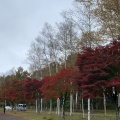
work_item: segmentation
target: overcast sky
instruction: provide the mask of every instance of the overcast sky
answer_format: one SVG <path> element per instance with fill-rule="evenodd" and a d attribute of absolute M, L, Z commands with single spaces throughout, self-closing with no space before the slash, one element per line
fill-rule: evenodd
<path fill-rule="evenodd" d="M 53 25 L 57 22 L 61 21 L 61 18 L 60 13 L 65 10 L 69 10 L 72 6 L 73 0 L 0 0 L 0 73 L 5 73 L 11 69 L 14 68 L 16 69 L 21 66 L 22 67 L 26 70 L 28 67 L 28 65 L 24 63 L 24 62 L 26 58 L 26 54 L 28 50 L 30 47 L 31 42 L 36 38 L 43 27 L 44 23 L 47 22 Z"/>

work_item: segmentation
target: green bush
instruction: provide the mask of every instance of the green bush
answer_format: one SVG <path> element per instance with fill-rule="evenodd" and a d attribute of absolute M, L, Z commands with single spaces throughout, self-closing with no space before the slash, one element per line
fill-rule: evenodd
<path fill-rule="evenodd" d="M 49 118 L 46 119 L 48 120 L 54 120 L 54 118 L 53 117 L 49 117 Z"/>
<path fill-rule="evenodd" d="M 46 115 L 45 117 L 44 115 L 43 119 L 47 119 Z"/>

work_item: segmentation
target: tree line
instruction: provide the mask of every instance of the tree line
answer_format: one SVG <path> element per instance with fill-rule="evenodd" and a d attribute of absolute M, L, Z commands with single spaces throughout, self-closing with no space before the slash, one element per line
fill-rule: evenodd
<path fill-rule="evenodd" d="M 28 52 L 26 61 L 30 66 L 30 74 L 20 69 L 19 68 L 15 75 L 8 76 L 6 77 L 1 77 L 1 84 L 1 100 L 6 100 L 10 101 L 13 105 L 20 102 L 35 102 L 37 99 L 39 105 L 41 101 L 41 112 L 42 110 L 42 104 L 43 100 L 50 101 L 50 112 L 52 108 L 52 103 L 53 99 L 58 101 L 56 103 L 56 112 L 59 116 L 60 110 L 60 102 L 62 105 L 62 114 L 64 119 L 65 105 L 66 101 L 70 99 L 70 114 L 72 114 L 73 98 L 76 95 L 76 103 L 75 101 L 76 107 L 79 98 L 82 103 L 83 119 L 84 117 L 84 103 L 83 98 L 100 98 L 104 97 L 104 109 L 106 114 L 106 98 L 108 98 L 112 101 L 117 104 L 117 92 L 119 92 L 119 85 L 120 65 L 119 60 L 120 62 L 120 41 L 119 43 L 120 37 L 120 0 L 111 0 L 107 1 L 103 0 L 85 0 L 87 1 L 79 0 L 75 0 L 74 3 L 74 9 L 67 11 L 62 12 L 63 21 L 55 24 L 57 25 L 54 27 L 48 23 L 45 23 L 43 28 L 40 32 L 38 36 L 31 44 L 30 48 Z M 3 80 L 4 78 L 6 79 L 8 78 L 10 80 Z M 111 38 L 113 41 L 110 42 Z"/>
<path fill-rule="evenodd" d="M 73 66 L 65 68 L 61 68 L 56 74 L 47 76 L 40 80 L 33 78 L 28 77 L 20 80 L 16 79 L 12 79 L 6 82 L 2 87 L 0 95 L 1 101 L 8 100 L 14 107 L 15 103 L 25 102 L 30 103 L 35 103 L 35 99 L 36 100 L 40 101 L 41 99 L 45 101 L 48 101 L 57 100 L 56 106 L 57 114 L 59 114 L 60 104 L 62 105 L 62 114 L 64 118 L 65 112 L 64 114 L 65 110 L 66 101 L 70 99 L 73 100 L 73 95 L 79 94 L 79 97 L 77 97 L 77 101 L 79 99 L 84 99 L 88 98 L 93 99 L 98 98 L 100 99 L 104 97 L 104 104 L 106 104 L 106 99 L 108 99 L 116 104 L 117 104 L 118 100 L 117 99 L 117 94 L 119 93 L 120 77 L 120 41 L 115 40 L 109 44 L 105 46 L 101 46 L 94 48 L 83 48 L 83 51 L 77 55 L 77 60 L 76 58 L 75 66 Z M 106 106 L 104 106 L 105 111 L 106 110 Z M 42 108 L 42 103 L 41 106 Z"/>

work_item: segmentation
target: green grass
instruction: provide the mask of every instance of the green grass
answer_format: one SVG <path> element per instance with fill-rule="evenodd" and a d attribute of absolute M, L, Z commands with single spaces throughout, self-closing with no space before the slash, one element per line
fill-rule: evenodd
<path fill-rule="evenodd" d="M 48 114 L 48 112 L 45 112 L 36 114 L 35 111 L 25 111 L 27 112 L 19 111 L 6 111 L 6 114 L 11 114 L 17 116 L 21 116 L 28 119 L 29 120 L 64 120 L 60 117 L 62 116 L 59 116 L 55 115 L 55 113 Z M 82 117 L 82 113 L 80 112 L 73 113 L 73 114 L 71 117 L 67 111 L 65 118 L 65 120 L 83 120 L 87 120 L 87 111 L 85 114 L 85 118 L 83 119 Z M 100 110 L 102 111 L 97 111 L 91 112 L 91 120 L 104 120 L 104 111 Z M 111 110 L 108 110 L 107 113 L 107 120 L 115 120 L 116 118 L 116 116 L 115 111 Z"/>

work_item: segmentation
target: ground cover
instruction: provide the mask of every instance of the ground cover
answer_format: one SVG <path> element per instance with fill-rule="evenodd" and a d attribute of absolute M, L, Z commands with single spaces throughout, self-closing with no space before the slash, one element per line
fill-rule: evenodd
<path fill-rule="evenodd" d="M 56 114 L 54 113 L 48 114 L 48 112 L 45 112 L 37 114 L 36 115 L 35 111 L 25 111 L 27 112 L 19 111 L 6 111 L 6 114 L 11 114 L 17 116 L 21 116 L 28 119 L 29 120 L 62 120 L 61 116 L 54 115 Z M 83 119 L 82 117 L 82 113 L 75 112 L 71 117 L 67 111 L 66 114 L 65 120 L 83 120 L 87 120 L 87 112 L 85 112 L 85 118 Z M 104 111 L 100 110 L 102 111 L 97 111 L 91 112 L 91 120 L 104 120 Z M 107 120 L 114 120 L 116 119 L 116 115 L 115 111 L 111 110 L 108 110 L 107 113 Z"/>

